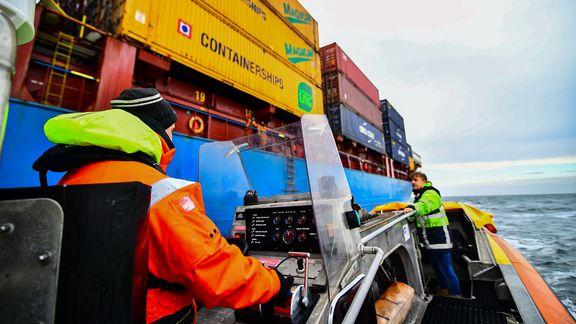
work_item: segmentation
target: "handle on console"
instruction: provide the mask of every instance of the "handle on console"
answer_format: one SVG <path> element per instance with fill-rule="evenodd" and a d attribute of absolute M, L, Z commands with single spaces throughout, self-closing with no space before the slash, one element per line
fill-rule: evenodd
<path fill-rule="evenodd" d="M 308 290 L 308 267 L 310 255 L 310 253 L 304 252 L 288 252 L 289 257 L 303 258 L 304 260 L 304 283 L 302 295 L 301 303 L 304 307 L 308 307 L 309 303 Z"/>

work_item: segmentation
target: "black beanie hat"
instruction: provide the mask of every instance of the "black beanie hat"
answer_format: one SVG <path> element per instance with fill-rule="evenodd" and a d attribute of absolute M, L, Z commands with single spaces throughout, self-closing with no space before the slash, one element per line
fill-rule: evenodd
<path fill-rule="evenodd" d="M 121 109 L 134 114 L 135 115 L 145 115 L 151 118 L 160 124 L 165 130 L 177 121 L 177 116 L 174 110 L 171 106 L 159 93 L 155 88 L 134 88 L 124 90 L 120 95 L 120 96 L 110 101 L 112 108 Z"/>

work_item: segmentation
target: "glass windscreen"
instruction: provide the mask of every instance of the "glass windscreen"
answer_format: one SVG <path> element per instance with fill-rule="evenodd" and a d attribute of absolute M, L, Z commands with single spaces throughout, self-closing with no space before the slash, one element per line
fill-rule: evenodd
<path fill-rule="evenodd" d="M 358 229 L 350 231 L 345 223 L 344 211 L 351 211 L 351 194 L 329 124 L 324 115 L 303 115 L 301 122 L 229 141 L 205 143 L 200 147 L 199 162 L 199 175 L 207 215 L 215 222 L 225 236 L 230 234 L 236 207 L 243 205 L 243 198 L 247 190 L 255 190 L 260 198 L 296 194 L 311 200 L 323 259 L 329 286 L 329 293 L 333 293 L 353 259 L 358 256 L 357 245 L 360 241 Z"/>
<path fill-rule="evenodd" d="M 345 220 L 344 212 L 352 210 L 351 203 L 352 197 L 333 136 L 325 115 L 304 115 L 301 122 L 306 155 L 306 160 L 314 212 L 321 249 L 328 279 L 330 298 L 334 297 L 337 286 L 355 258 L 359 255 L 357 247 L 360 241 L 359 229 L 349 230 Z"/>
<path fill-rule="evenodd" d="M 305 161 L 304 147 L 300 122 L 286 126 L 227 141 L 206 143 L 201 146 L 199 152 L 199 180 L 201 184 L 207 214 L 216 224 L 225 236 L 230 234 L 232 224 L 236 206 L 243 205 L 243 198 L 247 190 L 253 190 L 257 192 L 259 198 L 291 194 L 309 194 L 308 179 Z"/>

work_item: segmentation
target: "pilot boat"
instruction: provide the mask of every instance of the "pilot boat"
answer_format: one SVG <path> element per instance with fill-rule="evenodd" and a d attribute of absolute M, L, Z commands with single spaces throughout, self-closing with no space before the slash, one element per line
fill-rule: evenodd
<path fill-rule="evenodd" d="M 498 234 L 491 214 L 464 203 L 445 202 L 453 244 L 452 259 L 463 290 L 463 298 L 444 297 L 436 294 L 436 276 L 425 256 L 420 251 L 415 240 L 414 227 L 401 211 L 407 204 L 403 202 L 387 203 L 364 213 L 353 201 L 326 126 L 320 117 L 304 116 L 300 128 L 278 129 L 278 137 L 269 139 L 265 145 L 259 138 L 243 138 L 224 144 L 208 144 L 200 150 L 200 181 L 212 182 L 210 188 L 219 187 L 236 173 L 235 183 L 223 186 L 237 192 L 226 196 L 243 197 L 236 208 L 224 209 L 217 202 L 223 198 L 220 192 L 204 192 L 208 214 L 215 213 L 233 215 L 231 236 L 246 241 L 245 252 L 286 275 L 294 276 L 298 285 L 289 311 L 279 309 L 278 314 L 292 314 L 288 317 L 263 315 L 253 309 L 234 312 L 222 309 L 202 310 L 199 319 L 224 318 L 252 322 L 373 323 L 573 323 L 574 319 L 539 274 L 524 257 Z M 303 180 L 297 194 L 287 194 L 269 186 L 275 181 L 264 170 L 252 168 L 252 161 L 270 160 L 267 164 L 273 166 L 275 159 L 281 159 L 276 148 L 288 141 L 292 146 L 304 146 L 305 156 L 295 162 L 282 162 L 287 165 L 303 163 L 294 169 L 295 178 Z M 227 159 L 215 159 L 219 155 Z"/>
<path fill-rule="evenodd" d="M 295 278 L 292 299 L 267 311 L 257 305 L 246 309 L 200 308 L 197 323 L 554 323 L 574 323 L 574 319 L 535 270 L 514 248 L 498 235 L 491 215 L 472 206 L 456 202 L 445 203 L 454 245 L 452 253 L 456 272 L 463 288 L 462 299 L 436 295 L 436 279 L 430 265 L 417 247 L 413 225 L 406 219 L 411 215 L 400 212 L 407 204 L 399 202 L 381 205 L 366 213 L 354 202 L 327 118 L 323 115 L 304 115 L 300 122 L 277 129 L 272 133 L 258 134 L 229 141 L 206 143 L 200 147 L 199 181 L 207 184 L 202 191 L 207 215 L 226 215 L 219 220 L 231 227 L 229 241 L 265 265 Z M 134 290 L 136 280 L 146 280 L 146 261 L 135 258 L 134 247 L 135 238 L 144 231 L 150 188 L 137 183 L 37 188 L 1 189 L 0 193 L 1 255 L 3 259 L 0 304 L 0 316 L 20 322 L 42 321 L 47 323 L 91 321 L 113 323 L 140 322 L 144 321 L 145 292 Z M 278 174 L 278 167 L 292 172 L 295 185 L 289 193 L 269 174 Z"/>

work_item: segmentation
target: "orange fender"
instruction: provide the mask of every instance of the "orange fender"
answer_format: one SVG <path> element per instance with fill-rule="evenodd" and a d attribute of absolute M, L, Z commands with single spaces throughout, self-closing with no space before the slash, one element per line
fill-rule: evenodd
<path fill-rule="evenodd" d="M 574 319 L 540 275 L 526 259 L 513 247 L 509 243 L 499 236 L 486 230 L 484 231 L 491 236 L 504 251 L 518 275 L 528 291 L 531 297 L 546 323 L 576 323 Z"/>

